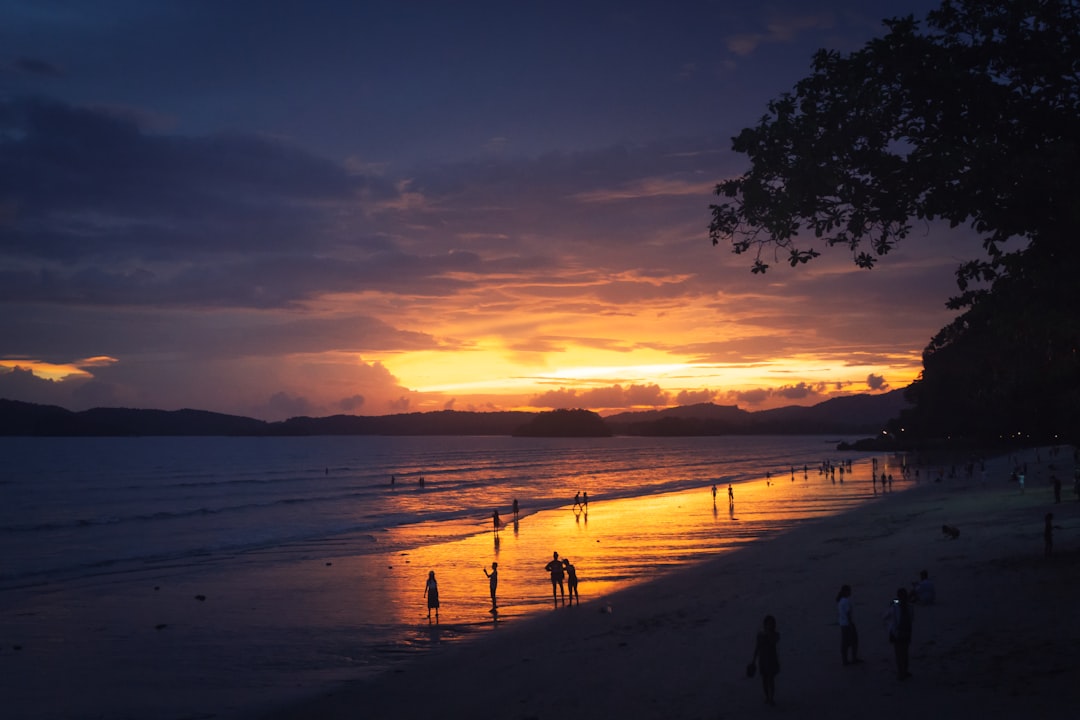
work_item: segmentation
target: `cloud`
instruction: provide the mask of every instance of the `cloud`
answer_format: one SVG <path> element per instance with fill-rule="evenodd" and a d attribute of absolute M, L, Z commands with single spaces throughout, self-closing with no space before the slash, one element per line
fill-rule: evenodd
<path fill-rule="evenodd" d="M 282 391 L 274 394 L 269 398 L 268 405 L 268 415 L 276 417 L 285 417 L 285 418 L 310 415 L 311 411 L 312 405 L 306 398 L 298 396 L 294 396 Z"/>
<path fill-rule="evenodd" d="M 608 387 L 594 388 L 581 391 L 571 388 L 562 388 L 539 394 L 529 399 L 528 404 L 533 407 L 556 409 L 580 408 L 597 410 L 616 409 L 628 409 L 638 407 L 662 407 L 670 404 L 671 395 L 655 384 L 638 385 L 632 384 L 625 387 L 617 384 Z"/>
<path fill-rule="evenodd" d="M 699 390 L 685 390 L 678 392 L 675 398 L 676 404 L 681 406 L 708 403 L 713 402 L 717 395 L 716 391 L 705 389 Z"/>
<path fill-rule="evenodd" d="M 870 373 L 867 378 L 866 383 L 870 390 L 875 391 L 881 391 L 889 389 L 889 385 L 883 376 L 877 375 Z"/>
<path fill-rule="evenodd" d="M 790 43 L 800 35 L 808 31 L 831 28 L 835 22 L 830 12 L 820 15 L 787 15 L 775 17 L 768 22 L 764 32 L 747 33 L 729 36 L 725 41 L 729 51 L 740 56 L 752 55 L 761 45 L 767 44 Z"/>
<path fill-rule="evenodd" d="M 45 60 L 39 58 L 25 57 L 20 57 L 12 61 L 12 66 L 17 70 L 27 74 L 41 77 L 56 78 L 62 77 L 66 74 L 60 66 Z"/>
<path fill-rule="evenodd" d="M 815 383 L 799 382 L 792 385 L 785 385 L 772 388 L 757 388 L 746 390 L 733 390 L 726 392 L 727 397 L 754 407 L 763 405 L 772 400 L 795 401 L 821 400 L 827 391 L 828 383 Z M 804 401 L 797 404 L 806 404 Z"/>

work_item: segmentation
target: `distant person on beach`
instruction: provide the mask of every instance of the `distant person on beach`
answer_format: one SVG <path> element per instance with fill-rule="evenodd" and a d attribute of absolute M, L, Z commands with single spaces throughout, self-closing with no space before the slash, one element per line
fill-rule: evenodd
<path fill-rule="evenodd" d="M 498 511 L 494 509 L 493 514 L 493 531 L 497 535 L 501 527 L 501 520 Z"/>
<path fill-rule="evenodd" d="M 897 676 L 899 680 L 906 680 L 912 676 L 909 670 L 909 651 L 912 635 L 912 612 L 908 600 L 908 594 L 906 588 L 899 588 L 893 601 L 888 615 L 889 621 L 889 640 L 893 644 L 896 662 Z"/>
<path fill-rule="evenodd" d="M 780 670 L 778 656 L 777 646 L 780 636 L 776 629 L 776 621 L 772 615 L 767 615 L 763 622 L 763 629 L 757 633 L 753 658 L 752 662 L 756 663 L 762 682 L 766 703 L 770 705 L 775 704 L 775 677 Z"/>
<path fill-rule="evenodd" d="M 559 595 L 560 593 L 562 597 L 563 604 L 565 607 L 564 567 L 559 559 L 558 553 L 554 551 L 552 560 L 544 568 L 549 572 L 552 585 L 553 595 L 553 602 L 557 608 Z"/>
<path fill-rule="evenodd" d="M 517 522 L 519 517 L 519 506 L 518 501 L 516 498 L 513 500 L 512 509 L 515 523 Z"/>
<path fill-rule="evenodd" d="M 852 593 L 851 587 L 845 584 L 841 588 L 836 598 L 839 625 L 841 630 L 841 656 L 843 665 L 858 664 L 862 662 L 858 655 L 858 638 L 857 629 L 853 619 L 853 609 L 851 597 Z"/>
<path fill-rule="evenodd" d="M 920 580 L 915 586 L 913 597 L 913 601 L 923 605 L 930 605 L 934 603 L 936 599 L 936 590 L 933 581 L 930 579 L 926 570 L 920 571 Z"/>
<path fill-rule="evenodd" d="M 569 593 L 570 605 L 572 606 L 576 597 L 578 605 L 580 605 L 580 600 L 578 592 L 578 580 L 575 567 L 568 559 L 564 558 L 562 562 L 566 575 Z"/>
<path fill-rule="evenodd" d="M 586 490 L 583 494 L 582 505 L 587 513 L 589 500 L 588 499 L 588 494 Z"/>
<path fill-rule="evenodd" d="M 427 599 L 428 613 L 429 624 L 431 620 L 431 610 L 435 609 L 435 622 L 439 623 L 439 607 L 440 607 L 438 587 L 434 571 L 429 571 L 429 575 L 425 587 L 424 595 Z"/>
<path fill-rule="evenodd" d="M 734 501 L 733 485 L 729 484 L 728 493 L 729 505 L 733 507 Z"/>
<path fill-rule="evenodd" d="M 1052 556 L 1053 546 L 1053 513 L 1046 513 L 1044 521 L 1044 556 L 1048 558 Z"/>
<path fill-rule="evenodd" d="M 574 507 L 575 509 L 579 507 L 581 505 L 580 490 L 579 492 L 575 494 Z"/>
<path fill-rule="evenodd" d="M 717 493 L 717 486 L 714 484 L 712 487 L 712 494 L 714 502 L 714 506 L 715 504 Z"/>
<path fill-rule="evenodd" d="M 498 563 L 493 561 L 491 566 L 492 570 L 489 574 L 486 568 L 483 569 L 486 577 L 489 579 L 489 587 L 492 606 L 492 611 L 496 610 L 497 607 L 496 596 L 498 580 Z"/>

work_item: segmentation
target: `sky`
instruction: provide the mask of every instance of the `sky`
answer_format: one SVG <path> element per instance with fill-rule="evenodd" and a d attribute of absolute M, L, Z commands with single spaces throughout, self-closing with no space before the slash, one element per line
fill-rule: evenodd
<path fill-rule="evenodd" d="M 764 116 L 767 104 L 809 73 L 812 53 L 821 47 L 850 52 L 883 33 L 882 18 L 924 14 L 938 3 L 914 0 L 495 2 L 200 0 L 0 0 L 0 397 L 67 407 L 195 408 L 272 420 L 304 415 L 587 408 L 603 414 L 708 402 L 757 410 L 901 388 L 919 376 L 923 347 L 955 314 L 945 308 L 959 263 L 980 253 L 971 233 L 916 223 L 913 233 L 872 271 L 856 268 L 842 248 L 794 270 L 780 260 L 765 276 L 750 273 L 750 259 L 708 241 L 709 208 L 716 183 L 746 171 L 746 158 L 731 151 L 731 137 Z"/>

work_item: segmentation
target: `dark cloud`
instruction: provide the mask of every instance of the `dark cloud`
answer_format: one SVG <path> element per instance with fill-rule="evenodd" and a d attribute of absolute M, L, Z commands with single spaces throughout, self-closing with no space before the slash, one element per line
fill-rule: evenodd
<path fill-rule="evenodd" d="M 45 60 L 39 58 L 25 57 L 15 58 L 12 64 L 16 69 L 27 74 L 45 77 L 61 77 L 65 75 L 63 70 L 60 66 Z"/>
<path fill-rule="evenodd" d="M 275 418 L 285 418 L 311 415 L 312 405 L 310 401 L 303 397 L 291 395 L 283 391 L 273 394 L 269 399 L 267 405 L 267 416 Z"/>
<path fill-rule="evenodd" d="M 612 386 L 582 390 L 562 388 L 539 394 L 529 399 L 528 404 L 533 407 L 559 409 L 580 408 L 597 410 L 610 409 L 625 409 L 637 407 L 661 407 L 670 403 L 671 395 L 655 384 L 621 386 L 617 384 Z"/>
<path fill-rule="evenodd" d="M 883 376 L 877 375 L 872 373 L 868 375 L 866 382 L 868 387 L 874 391 L 881 391 L 889 389 L 889 385 Z"/>
<path fill-rule="evenodd" d="M 339 408 L 346 413 L 352 413 L 362 408 L 365 402 L 365 396 L 357 394 L 346 398 L 341 399 L 338 403 Z"/>

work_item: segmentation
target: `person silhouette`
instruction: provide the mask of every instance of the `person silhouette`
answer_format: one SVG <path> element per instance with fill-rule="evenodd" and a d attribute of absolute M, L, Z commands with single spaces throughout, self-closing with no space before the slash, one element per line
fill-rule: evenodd
<path fill-rule="evenodd" d="M 434 571 L 430 571 L 425 586 L 424 595 L 427 599 L 428 613 L 429 624 L 431 620 L 431 610 L 435 609 L 435 622 L 439 623 L 439 607 L 440 607 L 438 587 Z"/>
<path fill-rule="evenodd" d="M 492 570 L 489 574 L 486 568 L 483 569 L 486 577 L 489 579 L 489 587 L 492 605 L 491 609 L 493 613 L 497 607 L 496 595 L 498 580 L 498 563 L 493 561 L 491 566 Z"/>
<path fill-rule="evenodd" d="M 492 515 L 493 521 L 493 532 L 497 535 L 501 527 L 501 520 L 498 511 L 494 510 Z"/>
<path fill-rule="evenodd" d="M 564 567 L 560 561 L 558 553 L 554 551 L 552 560 L 544 568 L 549 572 L 552 585 L 553 597 L 553 603 L 557 608 L 558 604 L 559 593 L 562 597 L 563 604 L 565 607 Z"/>
<path fill-rule="evenodd" d="M 579 492 L 575 494 L 574 505 L 574 509 L 576 509 L 581 505 L 580 490 Z"/>
<path fill-rule="evenodd" d="M 776 621 L 772 615 L 767 615 L 763 622 L 763 629 L 758 632 L 756 637 L 754 653 L 752 661 L 756 663 L 761 677 L 766 703 L 770 705 L 775 704 L 775 678 L 780 669 L 777 648 L 780 636 L 776 629 Z"/>
<path fill-rule="evenodd" d="M 850 586 L 845 584 L 841 588 L 837 596 L 838 623 L 841 630 L 841 656 L 843 665 L 862 663 L 858 655 L 858 636 L 856 626 L 853 619 L 853 610 L 851 598 L 852 592 Z"/>
<path fill-rule="evenodd" d="M 734 500 L 733 485 L 729 484 L 728 492 L 729 506 L 733 506 Z"/>
<path fill-rule="evenodd" d="M 580 599 L 578 593 L 578 580 L 575 567 L 568 559 L 564 558 L 562 562 L 567 578 L 567 584 L 569 592 L 570 605 L 572 606 L 576 597 L 578 605 L 580 605 Z"/>
<path fill-rule="evenodd" d="M 514 520 L 517 523 L 519 516 L 519 504 L 517 499 L 515 498 L 512 504 L 512 509 Z"/>
<path fill-rule="evenodd" d="M 582 505 L 587 513 L 589 500 L 588 499 L 588 494 L 586 490 L 583 494 Z"/>
<path fill-rule="evenodd" d="M 911 676 L 909 669 L 909 651 L 912 634 L 912 614 L 908 599 L 908 591 L 904 588 L 898 588 L 890 610 L 889 635 L 890 642 L 893 644 L 896 661 L 897 674 L 898 680 L 908 680 Z"/>
<path fill-rule="evenodd" d="M 1044 556 L 1048 558 L 1052 556 L 1053 546 L 1053 513 L 1046 513 L 1044 520 Z"/>

